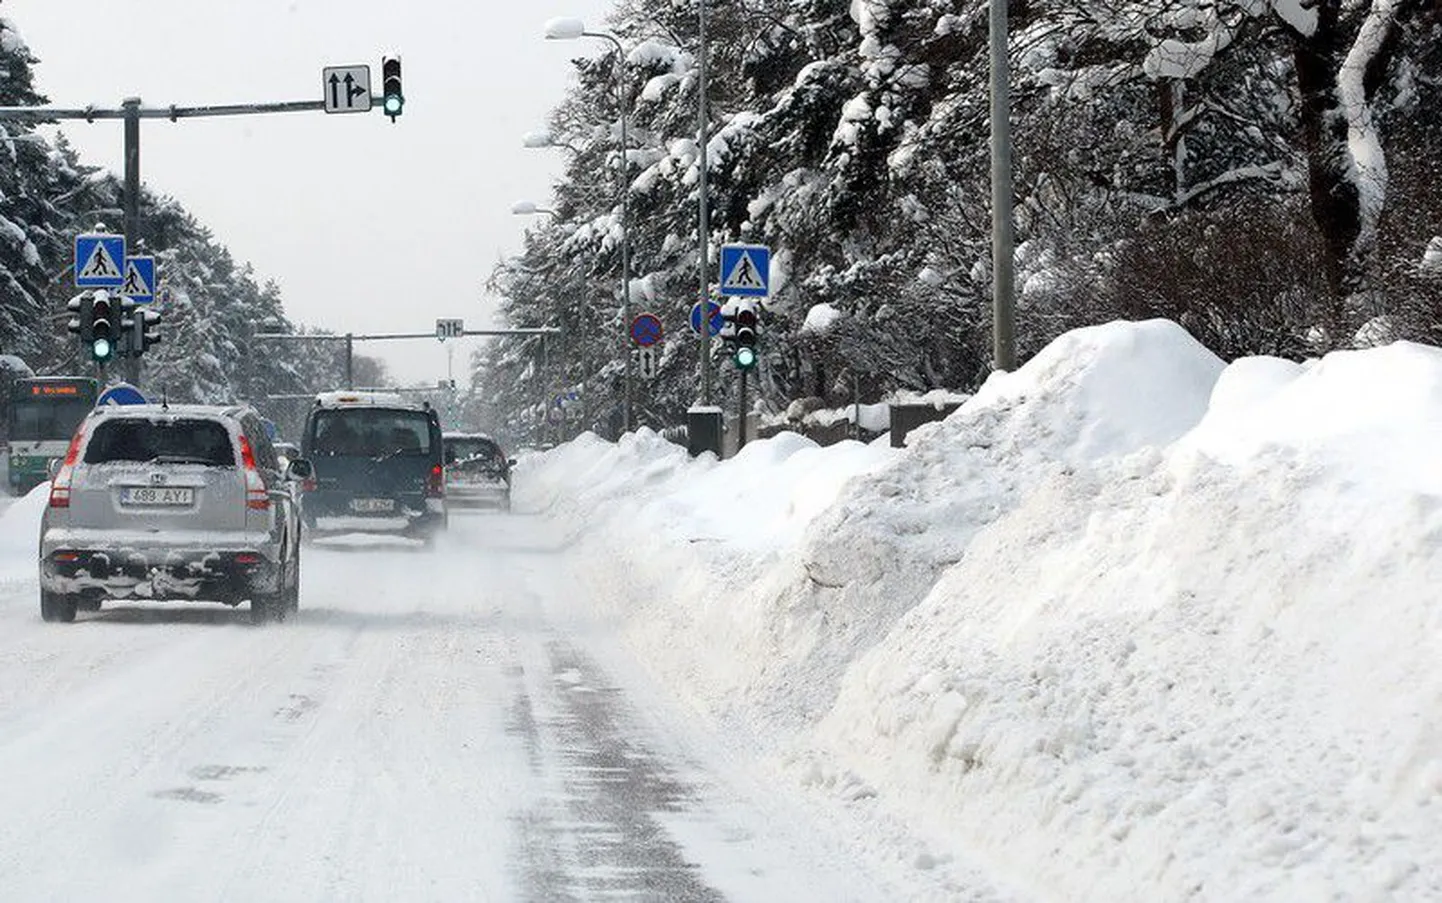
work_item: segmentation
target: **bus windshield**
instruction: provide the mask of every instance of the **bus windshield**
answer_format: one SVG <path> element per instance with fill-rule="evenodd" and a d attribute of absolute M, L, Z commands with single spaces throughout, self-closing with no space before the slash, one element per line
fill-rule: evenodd
<path fill-rule="evenodd" d="M 94 407 L 96 397 L 94 384 L 91 380 L 55 381 L 21 380 L 14 387 L 10 414 L 9 437 L 11 441 L 68 440 L 77 426 Z"/>

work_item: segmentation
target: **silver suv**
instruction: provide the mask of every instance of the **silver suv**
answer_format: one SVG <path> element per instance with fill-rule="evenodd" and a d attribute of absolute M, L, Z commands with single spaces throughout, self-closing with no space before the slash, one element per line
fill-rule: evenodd
<path fill-rule="evenodd" d="M 204 600 L 236 605 L 248 599 L 252 621 L 282 620 L 299 606 L 300 526 L 297 482 L 311 476 L 309 462 L 294 459 L 283 470 L 259 415 L 245 406 L 143 405 L 97 409 L 80 424 L 51 486 L 48 506 L 43 513 L 40 542 L 41 615 L 47 621 L 73 621 L 78 609 L 97 610 L 104 599 Z"/>

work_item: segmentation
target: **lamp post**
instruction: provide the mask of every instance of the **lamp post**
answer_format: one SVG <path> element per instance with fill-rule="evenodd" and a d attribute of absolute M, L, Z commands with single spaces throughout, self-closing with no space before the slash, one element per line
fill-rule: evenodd
<path fill-rule="evenodd" d="M 616 77 L 620 123 L 620 151 L 618 165 L 620 187 L 621 253 L 621 274 L 620 283 L 622 308 L 620 346 L 623 359 L 624 377 L 624 431 L 628 432 L 634 429 L 633 404 L 633 364 L 627 333 L 631 318 L 629 227 L 628 206 L 629 185 L 627 156 L 629 149 L 628 116 L 630 97 L 625 76 L 625 49 L 618 38 L 606 32 L 589 31 L 582 20 L 573 18 L 557 18 L 548 22 L 545 27 L 546 40 L 574 40 L 587 37 L 609 41 L 616 49 Z"/>

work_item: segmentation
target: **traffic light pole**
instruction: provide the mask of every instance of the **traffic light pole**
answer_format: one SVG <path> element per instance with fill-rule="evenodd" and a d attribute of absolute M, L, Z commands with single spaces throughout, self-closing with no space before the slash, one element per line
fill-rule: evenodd
<path fill-rule="evenodd" d="M 327 110 L 325 100 L 201 106 L 144 107 L 140 98 L 126 98 L 119 108 L 65 108 L 41 106 L 0 107 L 0 121 L 50 122 L 57 120 L 84 120 L 88 122 L 105 119 L 122 119 L 124 123 L 124 234 L 127 249 L 138 249 L 140 237 L 140 119 L 168 119 L 173 122 L 181 119 Z M 133 352 L 126 362 L 127 380 L 139 386 L 141 372 L 141 355 Z M 372 104 L 384 103 L 383 98 L 371 97 Z"/>
<path fill-rule="evenodd" d="M 738 452 L 743 448 L 747 440 L 747 403 L 748 369 L 742 368 L 739 375 L 739 401 L 738 424 L 738 443 L 737 448 Z"/>
<path fill-rule="evenodd" d="M 124 114 L 125 169 L 124 234 L 127 248 L 139 248 L 140 153 L 139 144 L 140 133 L 139 124 L 140 98 L 128 98 L 122 102 Z M 142 365 L 142 350 L 133 347 L 125 365 L 127 381 L 136 386 L 140 386 Z M 142 315 L 137 309 L 136 316 Z"/>

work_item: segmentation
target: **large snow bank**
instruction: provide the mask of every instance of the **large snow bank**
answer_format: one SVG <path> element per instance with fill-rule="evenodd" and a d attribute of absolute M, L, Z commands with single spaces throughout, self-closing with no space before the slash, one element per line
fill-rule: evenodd
<path fill-rule="evenodd" d="M 0 514 L 0 580 L 7 581 L 34 579 L 36 575 L 36 563 L 41 517 L 49 498 L 49 483 L 45 482 L 34 488 L 25 496 L 14 500 Z"/>
<path fill-rule="evenodd" d="M 947 420 L 918 429 L 908 450 L 854 444 L 823 450 L 791 437 L 753 444 L 733 461 L 693 460 L 645 433 L 613 447 L 590 438 L 539 457 L 517 488 L 576 524 L 576 541 L 643 656 L 680 693 L 789 763 L 793 775 L 880 828 L 902 818 L 929 849 L 915 859 L 947 887 L 949 863 L 979 856 L 1031 899 L 1442 899 L 1442 619 L 1442 510 L 1436 462 L 1442 407 L 1442 352 L 1410 344 L 1337 354 L 1303 365 L 1255 357 L 1226 367 L 1172 323 L 1156 322 L 1100 326 L 1064 336 L 1015 373 L 998 375 Z"/>

